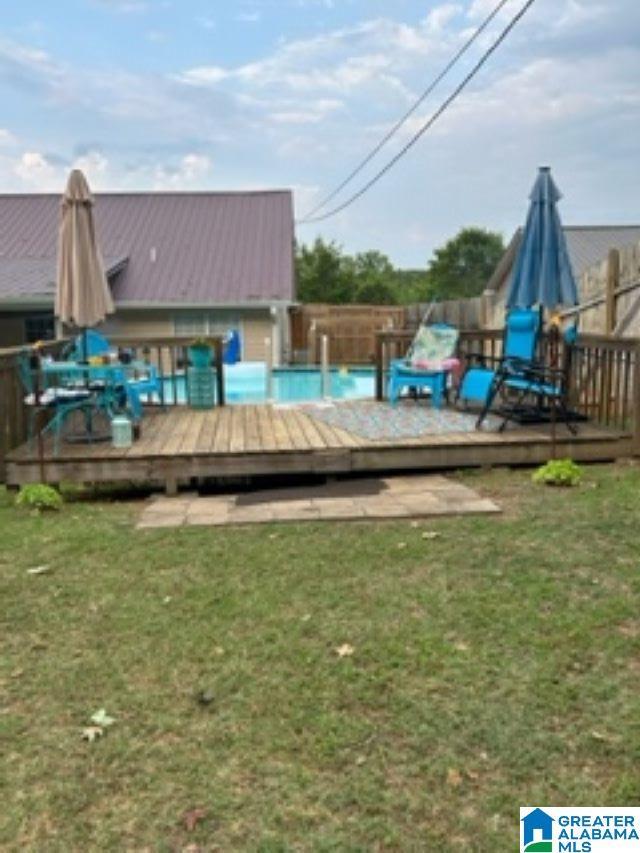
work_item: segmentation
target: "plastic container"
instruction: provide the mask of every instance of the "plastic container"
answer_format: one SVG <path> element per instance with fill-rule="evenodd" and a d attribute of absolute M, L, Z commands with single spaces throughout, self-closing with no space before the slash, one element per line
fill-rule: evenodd
<path fill-rule="evenodd" d="M 111 420 L 112 434 L 112 446 L 116 448 L 128 448 L 132 446 L 133 440 L 133 426 L 130 419 L 123 415 L 117 415 Z"/>

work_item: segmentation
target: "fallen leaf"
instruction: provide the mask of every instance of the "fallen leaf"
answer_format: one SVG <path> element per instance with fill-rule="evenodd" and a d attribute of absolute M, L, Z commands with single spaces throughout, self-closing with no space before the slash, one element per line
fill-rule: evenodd
<path fill-rule="evenodd" d="M 199 822 L 203 821 L 206 818 L 207 814 L 206 810 L 202 808 L 195 808 L 185 812 L 182 816 L 182 820 L 188 832 L 193 832 Z"/>
<path fill-rule="evenodd" d="M 422 533 L 422 539 L 425 540 L 433 540 L 439 537 L 441 534 L 437 532 L 433 531 L 426 531 Z"/>
<path fill-rule="evenodd" d="M 613 735 L 606 734 L 596 730 L 592 730 L 590 736 L 596 740 L 609 743 L 613 743 L 618 742 L 619 738 Z"/>
<path fill-rule="evenodd" d="M 357 766 L 363 766 L 366 761 L 366 757 L 362 755 L 361 755 L 357 757 L 355 762 Z"/>
<path fill-rule="evenodd" d="M 352 656 L 354 652 L 354 648 L 350 645 L 345 643 L 339 647 L 335 650 L 339 657 L 343 658 L 344 657 Z"/>
<path fill-rule="evenodd" d="M 469 770 L 469 768 L 466 772 L 466 775 L 472 780 L 477 780 L 480 778 L 480 774 L 473 770 Z"/>
<path fill-rule="evenodd" d="M 95 726 L 103 728 L 107 728 L 115 723 L 115 719 L 107 714 L 105 709 L 101 708 L 90 717 L 91 721 Z"/>
<path fill-rule="evenodd" d="M 311 615 L 310 613 L 306 613 L 301 617 L 301 621 L 306 622 L 307 622 L 311 619 Z"/>
<path fill-rule="evenodd" d="M 465 652 L 469 650 L 469 646 L 465 643 L 461 641 L 457 641 L 459 642 L 454 643 L 454 648 L 458 651 Z"/>
<path fill-rule="evenodd" d="M 215 697 L 213 691 L 207 689 L 203 689 L 198 692 L 196 698 L 199 704 L 204 706 L 208 706 L 214 701 Z"/>
<path fill-rule="evenodd" d="M 27 574 L 34 575 L 39 575 L 44 574 L 50 571 L 51 567 L 48 565 L 41 565 L 27 569 Z"/>
<path fill-rule="evenodd" d="M 462 782 L 462 777 L 460 773 L 457 769 L 453 768 L 449 768 L 447 772 L 447 784 L 452 787 L 459 787 Z"/>
<path fill-rule="evenodd" d="M 402 549 L 406 548 L 406 542 L 401 542 L 397 543 L 397 549 Z"/>
<path fill-rule="evenodd" d="M 103 735 L 104 731 L 100 726 L 91 726 L 83 728 L 82 733 L 82 739 L 92 743 Z"/>

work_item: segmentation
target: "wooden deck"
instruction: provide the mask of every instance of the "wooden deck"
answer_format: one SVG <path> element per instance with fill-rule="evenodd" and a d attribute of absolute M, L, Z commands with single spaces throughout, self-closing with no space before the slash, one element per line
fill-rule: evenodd
<path fill-rule="evenodd" d="M 329 473 L 431 469 L 541 463 L 551 457 L 551 440 L 549 427 L 517 428 L 501 434 L 487 431 L 373 441 L 321 423 L 300 409 L 261 405 L 223 407 L 203 412 L 180 407 L 145 416 L 142 437 L 128 450 L 113 449 L 108 443 L 80 444 L 62 442 L 56 456 L 49 438 L 45 444 L 42 466 L 35 446 L 23 445 L 10 453 L 7 459 L 7 482 L 11 487 L 31 482 L 106 482 L 129 481 L 163 484 L 170 491 L 191 477 L 222 477 L 296 473 Z M 578 435 L 573 437 L 562 424 L 557 426 L 557 457 L 569 456 L 578 461 L 611 460 L 634 452 L 630 434 L 581 423 Z"/>

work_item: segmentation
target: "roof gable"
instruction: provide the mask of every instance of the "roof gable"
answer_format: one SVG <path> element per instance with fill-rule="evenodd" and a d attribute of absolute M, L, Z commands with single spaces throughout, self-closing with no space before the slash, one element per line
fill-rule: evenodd
<path fill-rule="evenodd" d="M 640 225 L 625 225 L 621 226 L 563 226 L 569 258 L 577 281 L 587 269 L 604 259 L 611 248 L 619 248 L 640 242 Z M 510 282 L 514 264 L 522 236 L 522 229 L 517 229 L 506 251 L 487 284 L 487 290 L 498 291 Z"/>

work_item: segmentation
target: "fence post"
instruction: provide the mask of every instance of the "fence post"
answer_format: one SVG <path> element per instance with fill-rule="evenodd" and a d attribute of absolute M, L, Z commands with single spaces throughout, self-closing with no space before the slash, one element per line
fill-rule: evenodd
<path fill-rule="evenodd" d="M 632 426 L 633 432 L 633 455 L 640 455 L 640 342 L 637 342 L 633 351 L 633 362 L 634 368 L 632 388 L 633 386 L 633 422 Z"/>
<path fill-rule="evenodd" d="M 267 403 L 273 403 L 273 345 L 271 337 L 265 337 L 264 341 L 265 351 L 266 386 L 265 391 L 266 399 Z"/>
<path fill-rule="evenodd" d="M 605 318 L 605 335 L 613 335 L 617 320 L 617 292 L 620 282 L 620 252 L 616 249 L 611 249 L 608 254 L 606 285 Z"/>
<path fill-rule="evenodd" d="M 331 388 L 329 368 L 329 340 L 328 335 L 324 334 L 321 337 L 321 380 L 322 398 L 327 401 L 331 396 Z"/>
<path fill-rule="evenodd" d="M 375 340 L 375 366 L 376 371 L 375 376 L 375 397 L 377 401 L 384 401 L 384 375 L 383 352 L 383 340 L 382 333 L 377 333 Z"/>

